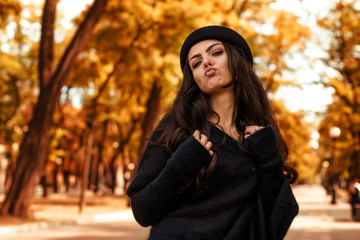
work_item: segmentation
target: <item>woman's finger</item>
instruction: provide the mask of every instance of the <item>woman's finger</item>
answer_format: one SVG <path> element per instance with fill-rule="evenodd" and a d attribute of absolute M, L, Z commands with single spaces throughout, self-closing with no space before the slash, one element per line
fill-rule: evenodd
<path fill-rule="evenodd" d="M 211 149 L 212 145 L 213 144 L 209 141 L 208 141 L 205 146 L 206 149 L 209 150 Z"/>
<path fill-rule="evenodd" d="M 245 139 L 256 132 L 262 129 L 263 128 L 265 127 L 261 126 L 253 125 L 251 126 L 246 126 L 245 128 L 245 132 L 244 130 L 245 135 L 244 137 Z"/>
<path fill-rule="evenodd" d="M 200 137 L 200 142 L 205 148 L 207 141 L 208 143 L 208 138 L 203 134 L 201 134 Z"/>
<path fill-rule="evenodd" d="M 194 136 L 196 140 L 200 141 L 200 131 L 199 130 L 195 130 L 194 134 L 193 132 L 193 136 Z"/>
<path fill-rule="evenodd" d="M 211 156 L 213 156 L 213 151 L 211 150 L 212 144 L 208 139 L 206 135 L 202 134 L 201 135 L 199 130 L 195 130 L 193 134 L 194 138 L 199 141 L 202 146 L 208 151 Z"/>
<path fill-rule="evenodd" d="M 247 126 L 245 129 L 245 133 L 248 134 L 253 134 L 255 131 L 255 126 Z"/>

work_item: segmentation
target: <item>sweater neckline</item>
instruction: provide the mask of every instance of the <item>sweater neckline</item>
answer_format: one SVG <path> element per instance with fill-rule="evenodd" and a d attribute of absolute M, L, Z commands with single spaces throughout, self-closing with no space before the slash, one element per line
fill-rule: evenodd
<path fill-rule="evenodd" d="M 230 140 L 236 143 L 238 142 L 237 139 L 234 138 L 228 134 L 215 124 L 210 122 L 210 123 L 214 129 L 215 128 L 220 133 Z"/>
<path fill-rule="evenodd" d="M 235 152 L 242 151 L 238 143 L 238 141 L 233 138 L 225 132 L 212 123 L 210 123 L 211 125 L 211 137 L 210 137 L 214 144 L 217 145 L 222 146 L 226 148 L 232 152 Z"/>

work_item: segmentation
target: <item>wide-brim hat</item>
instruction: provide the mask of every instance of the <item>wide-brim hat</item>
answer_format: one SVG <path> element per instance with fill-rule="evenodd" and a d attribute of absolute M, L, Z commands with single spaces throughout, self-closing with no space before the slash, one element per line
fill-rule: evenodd
<path fill-rule="evenodd" d="M 189 51 L 193 45 L 201 41 L 209 39 L 213 39 L 228 43 L 229 44 L 234 45 L 239 48 L 243 50 L 245 59 L 253 66 L 253 60 L 252 53 L 249 46 L 244 38 L 237 32 L 229 28 L 222 26 L 214 25 L 203 27 L 192 32 L 185 40 L 182 46 L 180 54 L 180 59 L 181 69 L 183 70 L 185 65 L 187 56 Z"/>

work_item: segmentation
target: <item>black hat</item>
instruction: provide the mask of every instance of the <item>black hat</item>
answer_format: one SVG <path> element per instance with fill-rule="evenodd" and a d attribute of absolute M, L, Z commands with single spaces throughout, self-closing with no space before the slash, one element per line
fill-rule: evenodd
<path fill-rule="evenodd" d="M 212 26 L 208 26 L 200 28 L 194 31 L 187 37 L 182 46 L 180 54 L 180 59 L 181 69 L 183 70 L 186 60 L 189 51 L 193 45 L 203 40 L 212 39 L 219 40 L 236 46 L 243 50 L 245 55 L 245 59 L 253 66 L 253 59 L 251 51 L 246 41 L 240 34 L 233 30 L 226 27 L 214 25 Z"/>

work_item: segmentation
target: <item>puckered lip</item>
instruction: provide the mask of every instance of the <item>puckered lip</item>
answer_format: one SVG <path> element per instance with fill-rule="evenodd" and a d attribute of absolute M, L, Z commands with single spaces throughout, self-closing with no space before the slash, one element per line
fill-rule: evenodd
<path fill-rule="evenodd" d="M 214 67 L 207 67 L 204 73 L 205 76 L 210 76 L 214 74 L 216 70 L 216 68 Z"/>

